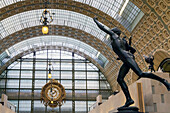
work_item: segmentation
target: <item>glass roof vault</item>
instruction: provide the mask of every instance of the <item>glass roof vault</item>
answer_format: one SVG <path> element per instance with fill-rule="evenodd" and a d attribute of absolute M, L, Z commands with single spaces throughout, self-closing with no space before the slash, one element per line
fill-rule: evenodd
<path fill-rule="evenodd" d="M 107 61 L 106 57 L 101 54 L 100 55 L 96 55 L 98 54 L 98 51 L 94 48 L 85 43 L 75 39 L 67 37 L 61 36 L 55 36 L 51 35 L 53 36 L 45 36 L 35 37 L 18 43 L 12 46 L 6 51 L 5 51 L 1 54 L 0 55 L 0 59 L 2 62 L 2 64 L 4 64 L 8 61 L 13 57 L 23 52 L 32 48 L 40 47 L 45 46 L 56 46 L 72 48 L 79 51 L 84 53 L 94 59 L 102 66 L 107 62 Z"/>

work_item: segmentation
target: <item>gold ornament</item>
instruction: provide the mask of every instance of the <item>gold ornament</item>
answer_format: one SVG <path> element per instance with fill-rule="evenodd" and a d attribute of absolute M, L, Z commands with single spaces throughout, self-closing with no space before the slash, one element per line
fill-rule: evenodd
<path fill-rule="evenodd" d="M 64 100 L 66 96 L 65 89 L 57 80 L 51 79 L 53 80 L 51 80 L 42 87 L 41 96 L 41 103 L 42 101 L 45 106 L 49 106 L 53 108 L 59 106 L 61 106 L 65 100 Z"/>

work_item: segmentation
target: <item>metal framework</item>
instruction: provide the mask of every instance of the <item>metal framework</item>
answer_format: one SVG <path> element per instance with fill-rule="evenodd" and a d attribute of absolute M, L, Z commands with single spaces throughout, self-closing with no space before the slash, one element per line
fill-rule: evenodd
<path fill-rule="evenodd" d="M 41 113 L 46 113 L 52 110 L 58 111 L 59 113 L 66 112 L 71 113 L 69 112 L 76 113 L 87 113 L 91 105 L 95 103 L 96 97 L 98 94 L 102 94 L 104 99 L 107 99 L 110 95 L 112 91 L 106 79 L 102 73 L 98 70 L 96 66 L 95 66 L 86 59 L 79 56 L 79 60 L 76 54 L 59 50 L 58 51 L 54 50 L 46 50 L 43 52 L 37 52 L 30 55 L 25 56 L 19 59 L 8 67 L 4 72 L 5 76 L 0 81 L 0 92 L 5 93 L 9 96 L 9 100 L 17 106 L 17 113 L 21 113 L 25 111 L 29 112 L 34 113 L 41 111 Z M 49 61 L 52 62 L 54 68 L 52 72 L 52 77 L 57 80 L 65 87 L 66 91 L 66 102 L 63 106 L 52 109 L 43 105 L 40 101 L 40 95 L 41 87 L 49 80 L 46 73 L 48 68 L 47 65 Z"/>
<path fill-rule="evenodd" d="M 47 7 L 48 9 L 50 4 L 51 8 L 55 9 L 58 4 L 59 6 L 57 7 L 60 7 L 64 2 L 64 5 L 62 6 L 66 7 L 70 5 L 70 7 L 75 4 L 83 4 L 87 6 L 88 4 L 88 7 L 92 7 L 99 10 L 99 11 L 103 12 L 108 15 L 109 15 L 116 20 L 121 23 L 124 27 L 130 31 L 132 30 L 131 27 L 134 21 L 138 15 L 141 10 L 137 7 L 130 1 L 128 2 L 127 7 L 121 16 L 120 17 L 119 13 L 125 2 L 125 0 L 108 0 L 110 1 L 104 0 L 95 0 L 91 1 L 87 0 L 74 0 L 72 1 L 66 0 L 63 2 L 63 1 L 59 1 L 51 0 L 52 1 L 48 1 Z M 6 4 L 4 1 L 0 2 L 0 7 L 4 8 L 6 6 L 11 6 L 17 4 L 14 1 L 10 3 L 9 4 L 9 0 L 6 0 Z M 31 6 L 33 6 L 37 4 L 42 5 L 44 5 L 44 1 L 39 0 L 38 2 L 38 0 Z M 29 0 L 23 0 L 25 1 L 21 1 L 20 4 L 27 2 L 27 4 L 29 4 Z M 34 3 L 34 1 L 30 2 L 33 3 Z M 76 8 L 78 5 L 74 7 Z M 60 13 L 59 16 L 61 15 Z"/>

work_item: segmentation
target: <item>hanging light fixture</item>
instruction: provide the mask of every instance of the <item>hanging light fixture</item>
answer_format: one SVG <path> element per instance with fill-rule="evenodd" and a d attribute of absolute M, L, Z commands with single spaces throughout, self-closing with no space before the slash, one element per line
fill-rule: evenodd
<path fill-rule="evenodd" d="M 47 2 L 45 2 L 45 9 L 42 14 L 40 21 L 43 25 L 42 30 L 43 35 L 44 34 L 48 34 L 49 28 L 48 30 L 48 25 L 47 24 L 51 23 L 53 20 L 50 12 L 46 9 L 47 7 Z"/>
<path fill-rule="evenodd" d="M 51 78 L 52 74 L 51 76 L 51 68 L 49 68 L 48 78 Z"/>
<path fill-rule="evenodd" d="M 47 34 L 48 32 L 48 26 L 43 26 L 42 28 L 42 32 L 43 34 Z"/>
<path fill-rule="evenodd" d="M 52 65 L 50 61 L 49 65 L 49 69 L 48 78 L 51 78 L 52 75 L 51 74 Z"/>

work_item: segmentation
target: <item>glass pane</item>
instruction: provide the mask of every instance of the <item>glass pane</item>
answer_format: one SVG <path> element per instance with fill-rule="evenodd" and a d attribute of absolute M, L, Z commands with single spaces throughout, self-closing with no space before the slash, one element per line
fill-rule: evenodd
<path fill-rule="evenodd" d="M 72 87 L 72 81 L 70 80 L 61 80 L 61 83 L 65 89 L 71 89 Z"/>
<path fill-rule="evenodd" d="M 45 62 L 36 62 L 36 67 L 35 65 L 36 69 L 40 69 L 43 70 L 41 69 L 46 70 L 47 67 L 47 63 Z"/>
<path fill-rule="evenodd" d="M 88 76 L 87 74 L 87 79 L 99 79 L 99 77 L 98 72 L 87 72 Z"/>
<path fill-rule="evenodd" d="M 41 95 L 41 89 L 37 90 L 38 89 L 34 90 L 34 99 L 40 99 Z"/>
<path fill-rule="evenodd" d="M 110 87 L 108 83 L 109 82 L 104 81 L 100 81 L 100 88 L 103 89 L 110 89 Z"/>
<path fill-rule="evenodd" d="M 75 89 L 86 89 L 86 81 L 75 80 Z"/>
<path fill-rule="evenodd" d="M 99 95 L 99 91 L 97 90 L 88 90 L 88 97 L 89 99 L 93 99 L 97 97 Z"/>
<path fill-rule="evenodd" d="M 32 69 L 33 67 L 33 62 L 22 62 L 22 69 Z"/>
<path fill-rule="evenodd" d="M 21 74 L 21 78 L 32 78 L 33 74 L 32 76 L 32 71 L 22 71 Z"/>
<path fill-rule="evenodd" d="M 67 112 L 72 113 L 72 101 L 66 101 L 61 107 L 61 109 L 62 113 L 66 112 L 67 113 Z"/>
<path fill-rule="evenodd" d="M 86 79 L 86 72 L 75 72 L 75 79 Z"/>
<path fill-rule="evenodd" d="M 72 79 L 72 71 L 62 71 L 61 74 L 61 79 Z"/>
<path fill-rule="evenodd" d="M 32 88 L 32 80 L 21 80 L 21 84 L 20 87 L 23 88 Z"/>
<path fill-rule="evenodd" d="M 75 101 L 75 111 L 81 111 L 82 113 L 86 113 L 86 101 Z"/>
<path fill-rule="evenodd" d="M 75 70 L 85 70 L 85 63 L 75 63 Z"/>
<path fill-rule="evenodd" d="M 25 101 L 20 100 L 19 103 L 19 110 L 22 111 L 31 111 L 31 101 L 29 100 L 23 100 Z"/>
<path fill-rule="evenodd" d="M 50 78 L 55 79 L 60 79 L 60 72 L 58 71 L 52 71 L 51 74 L 52 72 L 52 77 Z"/>
<path fill-rule="evenodd" d="M 12 69 L 20 69 L 20 62 L 17 63 L 13 66 L 9 67 Z"/>
<path fill-rule="evenodd" d="M 1 80 L 0 81 L 0 88 L 5 88 L 5 80 L 3 79 Z"/>
<path fill-rule="evenodd" d="M 99 81 L 87 81 L 87 88 L 90 89 L 99 89 Z"/>
<path fill-rule="evenodd" d="M 47 73 L 46 71 L 45 71 L 35 71 L 35 78 L 44 78 L 45 80 Z"/>
<path fill-rule="evenodd" d="M 32 92 L 32 90 L 24 89 L 20 89 L 20 99 L 27 99 L 31 100 Z"/>
<path fill-rule="evenodd" d="M 57 62 L 52 62 L 52 67 L 53 65 L 54 70 L 60 70 L 60 62 L 56 61 Z"/>
<path fill-rule="evenodd" d="M 94 70 L 96 68 L 94 67 L 93 67 L 89 62 L 87 65 L 87 70 Z"/>
<path fill-rule="evenodd" d="M 72 63 L 61 63 L 61 70 L 72 70 Z"/>
<path fill-rule="evenodd" d="M 19 78 L 19 75 L 20 71 L 18 70 L 9 70 L 7 74 L 8 78 Z"/>
<path fill-rule="evenodd" d="M 72 90 L 66 90 L 66 97 L 67 99 L 71 99 L 72 97 Z"/>
<path fill-rule="evenodd" d="M 11 99 L 18 99 L 19 90 L 17 89 L 7 89 L 6 91 L 6 95 L 8 95 L 8 98 Z"/>
<path fill-rule="evenodd" d="M 46 84 L 46 80 L 35 80 L 35 88 L 41 88 Z"/>
<path fill-rule="evenodd" d="M 34 102 L 34 111 L 40 112 L 42 112 L 40 113 L 45 112 L 45 106 L 42 102 L 41 104 L 41 101 L 37 100 L 35 101 Z"/>
<path fill-rule="evenodd" d="M 19 86 L 19 80 L 7 80 L 7 88 L 18 88 Z"/>
<path fill-rule="evenodd" d="M 75 90 L 75 97 L 77 100 L 81 100 L 84 99 L 84 101 L 87 97 L 86 94 L 86 90 Z"/>

